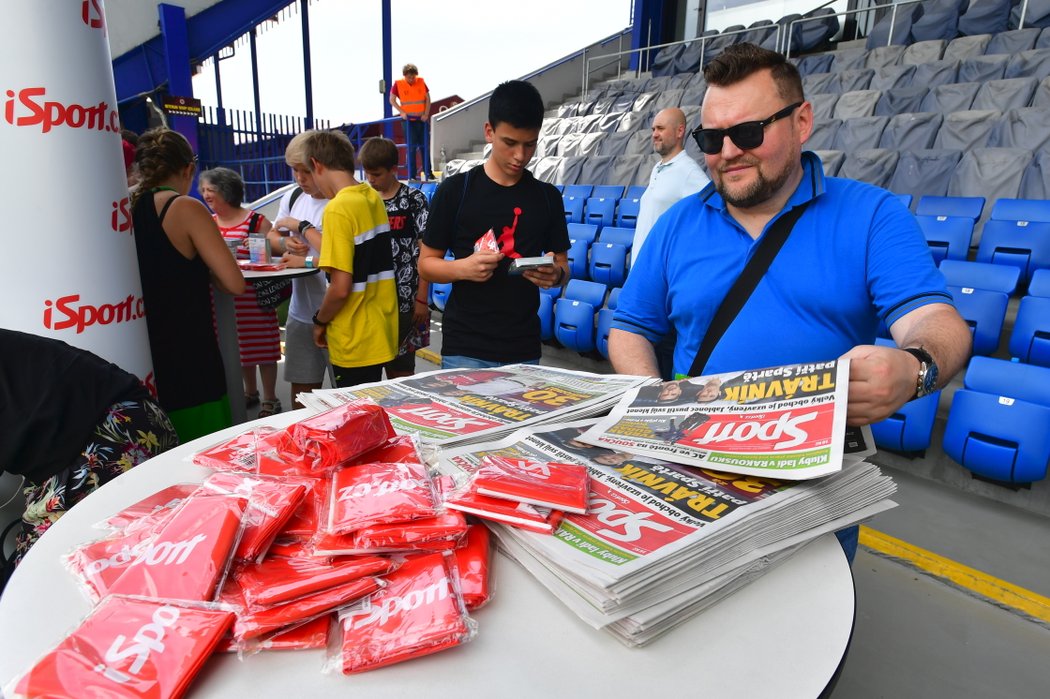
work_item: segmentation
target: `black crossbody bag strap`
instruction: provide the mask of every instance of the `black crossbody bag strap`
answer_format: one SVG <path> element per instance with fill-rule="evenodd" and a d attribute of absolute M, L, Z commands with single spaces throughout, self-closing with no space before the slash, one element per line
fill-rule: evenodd
<path fill-rule="evenodd" d="M 809 202 L 804 202 L 785 213 L 772 224 L 753 255 L 720 304 L 695 356 L 689 372 L 690 376 L 701 376 L 714 349 L 747 301 L 783 246 L 795 224 L 804 212 Z"/>

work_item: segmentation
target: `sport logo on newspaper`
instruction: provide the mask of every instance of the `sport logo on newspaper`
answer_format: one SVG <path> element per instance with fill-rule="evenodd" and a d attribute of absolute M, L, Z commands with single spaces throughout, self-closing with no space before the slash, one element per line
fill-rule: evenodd
<path fill-rule="evenodd" d="M 477 417 L 463 412 L 457 411 L 447 406 L 432 403 L 428 405 L 403 407 L 395 406 L 387 409 L 391 415 L 401 418 L 410 424 L 417 425 L 425 429 L 429 428 L 456 435 L 465 435 L 498 426 L 502 423 Z"/>
<path fill-rule="evenodd" d="M 761 414 L 724 414 L 715 416 L 681 440 L 682 444 L 710 449 L 737 452 L 757 451 L 764 452 L 772 448 L 778 451 L 812 448 L 827 446 L 834 417 L 834 406 L 830 404 L 800 411 L 769 412 Z M 810 437 L 810 433 L 822 436 L 814 441 Z"/>

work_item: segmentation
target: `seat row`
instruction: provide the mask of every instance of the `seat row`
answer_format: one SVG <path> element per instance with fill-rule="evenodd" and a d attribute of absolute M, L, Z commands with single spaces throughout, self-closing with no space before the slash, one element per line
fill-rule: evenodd
<path fill-rule="evenodd" d="M 895 12 L 883 11 L 883 16 L 868 35 L 868 48 L 889 44 L 903 44 L 931 40 L 953 41 L 962 38 L 985 37 L 987 31 L 997 36 L 1010 30 L 1040 29 L 1050 24 L 1050 4 L 1042 0 L 936 0 L 929 0 L 925 2 L 903 5 Z"/>

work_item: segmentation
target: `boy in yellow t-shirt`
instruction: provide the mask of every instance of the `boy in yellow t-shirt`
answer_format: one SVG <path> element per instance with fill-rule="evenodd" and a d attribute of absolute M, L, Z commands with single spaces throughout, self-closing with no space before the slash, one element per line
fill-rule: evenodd
<path fill-rule="evenodd" d="M 369 185 L 358 182 L 354 176 L 354 147 L 342 132 L 312 131 L 305 140 L 304 151 L 312 170 L 315 183 L 323 195 L 330 199 L 324 211 L 322 227 L 324 233 L 318 266 L 329 275 L 329 285 L 320 307 L 313 317 L 315 343 L 328 348 L 336 386 L 345 387 L 381 380 L 383 364 L 396 357 L 398 308 L 388 221 L 383 201 Z"/>

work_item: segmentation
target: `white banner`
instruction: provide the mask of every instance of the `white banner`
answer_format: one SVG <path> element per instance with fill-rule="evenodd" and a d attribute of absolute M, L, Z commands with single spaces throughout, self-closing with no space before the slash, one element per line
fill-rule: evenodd
<path fill-rule="evenodd" d="M 6 220 L 7 261 L 0 282 L 0 326 L 59 339 L 108 359 L 152 384 L 152 366 L 131 221 L 106 23 L 101 0 L 36 0 L 5 5 L 6 37 L 0 45 L 0 85 L 3 91 L 0 115 L 0 148 L 6 164 L 0 177 Z"/>

